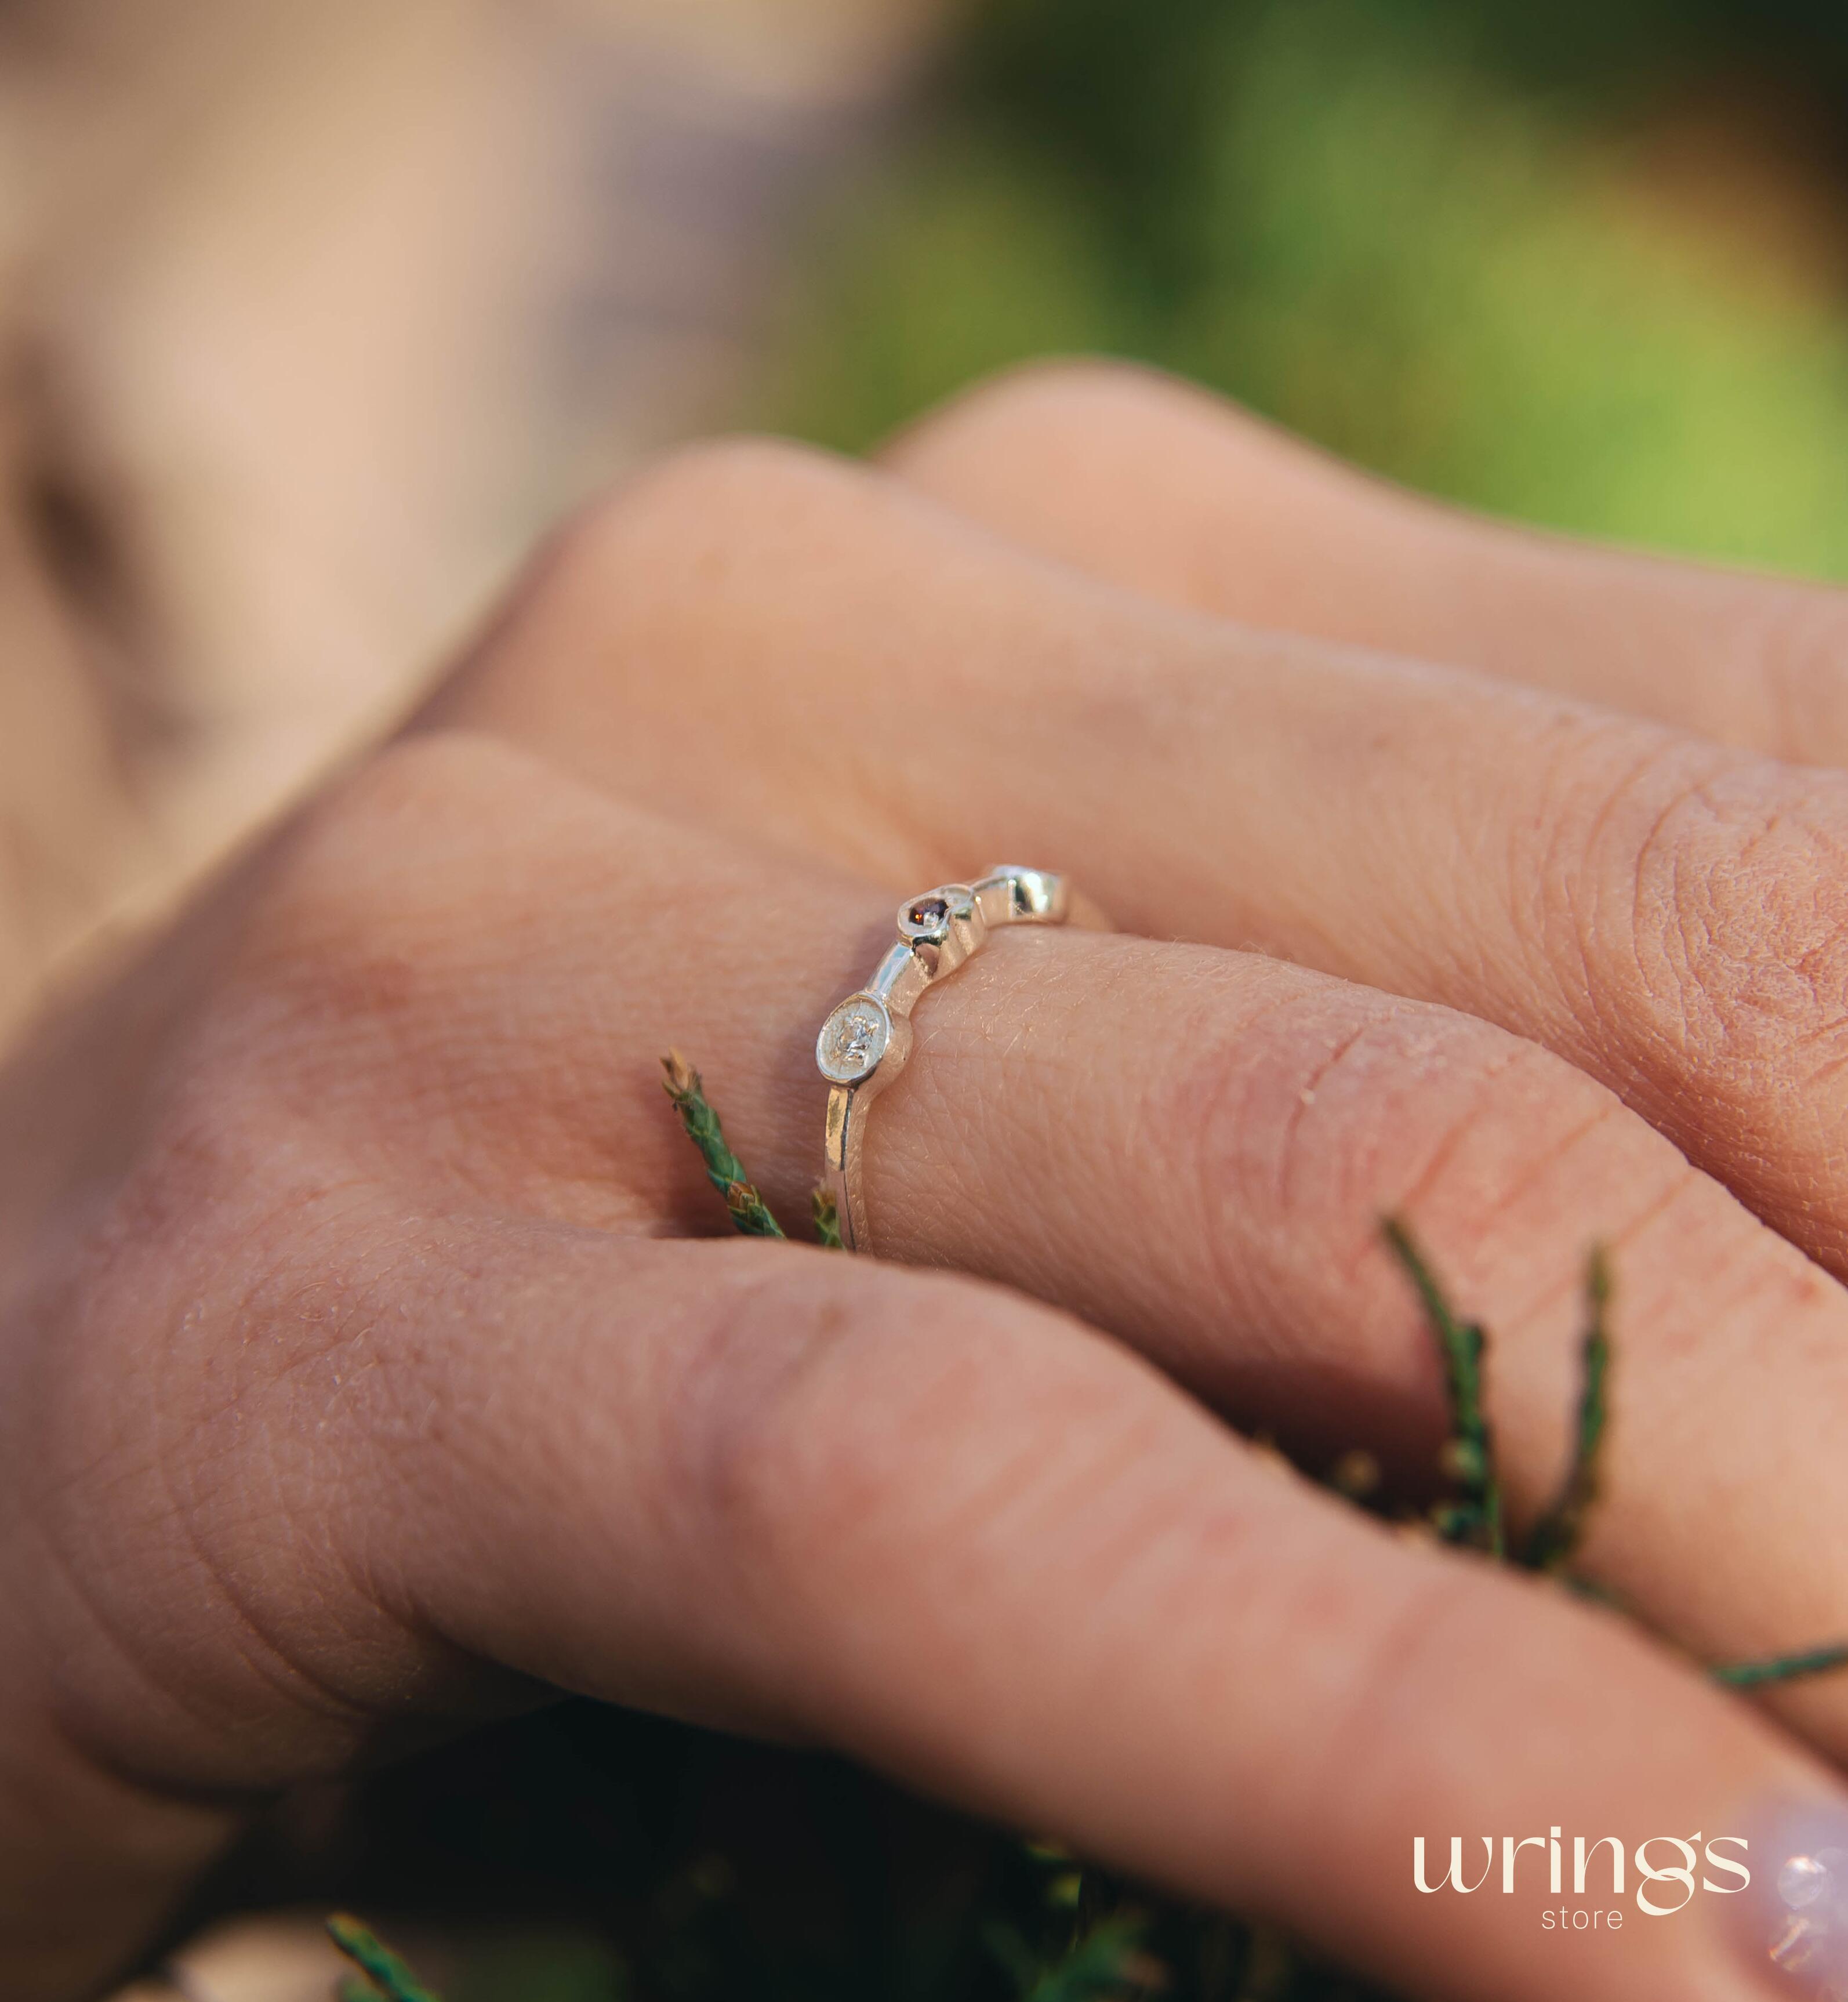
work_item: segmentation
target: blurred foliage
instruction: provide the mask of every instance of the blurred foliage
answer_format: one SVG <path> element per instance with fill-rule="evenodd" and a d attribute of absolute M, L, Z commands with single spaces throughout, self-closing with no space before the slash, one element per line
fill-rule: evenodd
<path fill-rule="evenodd" d="M 856 451 L 978 375 L 1037 353 L 1086 351 L 1143 358 L 1209 384 L 1364 464 L 1441 495 L 1564 528 L 1848 577 L 1848 187 L 1831 110 L 1848 77 L 1848 12 L 1794 1 L 1749 8 L 1715 0 L 1557 0 L 1544 9 L 1473 0 L 991 0 L 971 10 L 961 41 L 896 159 L 838 204 L 794 280 L 784 336 L 755 417 L 820 442 Z"/>
<path fill-rule="evenodd" d="M 343 1945 L 375 1978 L 347 1983 L 337 2002 L 414 2002 L 427 1976 L 445 2002 L 1393 2002 L 1386 1992 L 1311 1957 L 1268 1928 L 1145 1896 L 1048 1849 L 925 1802 L 841 1759 L 770 1748 L 588 1702 L 570 1702 L 374 1776 L 309 1854 L 289 1834 L 267 1860 L 253 1844 L 223 1892 L 248 1905 L 273 1902 L 265 1870 L 284 1869 L 291 1899 L 353 1900 L 411 1937 L 441 1942 L 415 1975 L 354 1920 L 338 1920 Z"/>
<path fill-rule="evenodd" d="M 412 1957 L 446 2002 L 1390 2002 L 1376 1989 L 1306 1959 L 1271 1933 L 1176 1906 L 1149 1906 L 1068 1857 L 919 1800 L 841 1759 L 766 1747 L 587 1702 L 570 1702 L 374 1776 L 306 1855 L 298 1833 L 278 1833 L 271 1857 L 248 1847 L 227 1892 L 246 1905 L 267 1903 L 265 1869 L 284 1869 L 291 1899 L 356 1903 L 391 1934 L 441 1941 L 441 1951 Z M 374 1968 L 396 1962 L 349 1920 Z M 379 2001 L 403 1986 L 354 1982 L 349 1992 Z"/>

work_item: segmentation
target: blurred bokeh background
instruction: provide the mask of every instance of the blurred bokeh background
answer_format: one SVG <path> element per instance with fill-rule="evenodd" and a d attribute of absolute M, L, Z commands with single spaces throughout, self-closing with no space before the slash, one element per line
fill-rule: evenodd
<path fill-rule="evenodd" d="M 96 944 L 139 921 L 330 760 L 388 718 L 454 647 L 549 520 L 653 449 L 717 426 L 764 426 L 853 451 L 984 371 L 1045 351 L 1107 351 L 1178 369 L 1393 478 L 1554 528 L 1848 579 L 1848 13 L 1837 0 L 0 0 L 0 1035 Z M 301 1993 L 271 1957 L 272 1994 Z"/>
<path fill-rule="evenodd" d="M 440 661 L 548 521 L 650 449 L 717 425 L 763 425 L 853 451 L 981 372 L 1048 350 L 1135 355 L 1187 373 L 1374 468 L 1443 495 L 1558 527 L 1827 577 L 1848 574 L 1848 15 L 1820 0 L 0 0 L 0 1030 L 97 930 L 142 914 L 396 706 Z"/>
<path fill-rule="evenodd" d="M 794 321 L 771 419 L 851 450 L 982 369 L 1043 349 L 1099 348 L 1152 360 L 1222 390 L 1348 456 L 1441 495 L 1564 528 L 1832 576 L 1848 565 L 1848 13 L 1816 0 L 982 0 L 960 15 L 933 82 L 880 172 L 843 197 L 793 280 Z"/>

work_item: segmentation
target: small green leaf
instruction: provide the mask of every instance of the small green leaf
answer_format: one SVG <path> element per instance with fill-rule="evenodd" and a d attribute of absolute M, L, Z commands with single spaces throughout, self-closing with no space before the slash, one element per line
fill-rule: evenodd
<path fill-rule="evenodd" d="M 361 1969 L 384 2002 L 441 2002 L 436 1994 L 420 1984 L 406 1962 L 357 1919 L 346 1913 L 336 1913 L 326 1921 L 326 1930 L 336 1947 Z M 347 1983 L 342 1990 L 344 1997 L 358 1987 L 362 1996 L 367 1992 L 357 1983 Z"/>
<path fill-rule="evenodd" d="M 1557 1495 L 1533 1527 L 1520 1559 L 1527 1568 L 1555 1574 L 1563 1571 L 1575 1555 L 1599 1490 L 1599 1459 L 1609 1418 L 1608 1385 L 1611 1355 L 1607 1324 L 1611 1286 L 1607 1261 L 1601 1249 L 1592 1253 L 1586 1276 L 1587 1325 L 1581 1349 L 1581 1384 L 1572 1459 Z"/>
<path fill-rule="evenodd" d="M 671 1051 L 662 1060 L 665 1088 L 680 1117 L 685 1132 L 703 1156 L 710 1181 L 724 1202 L 735 1228 L 742 1234 L 780 1239 L 786 1236 L 727 1141 L 719 1117 L 706 1097 L 701 1075 L 676 1051 Z"/>
<path fill-rule="evenodd" d="M 1742 1690 L 1782 1684 L 1848 1669 L 1848 1644 L 1810 1651 L 1764 1661 L 1716 1667 L 1709 1671 L 1713 1679 L 1727 1686 Z"/>
<path fill-rule="evenodd" d="M 1498 1561 L 1506 1556 L 1502 1498 L 1492 1439 L 1484 1406 L 1483 1361 L 1487 1341 L 1482 1327 L 1459 1320 L 1406 1226 L 1397 1219 L 1387 1219 L 1383 1226 L 1386 1241 L 1413 1282 L 1420 1296 L 1443 1365 L 1451 1412 L 1451 1435 L 1443 1452 L 1442 1466 L 1462 1491 L 1460 1500 L 1435 1512 L 1433 1521 L 1446 1541 L 1481 1549 Z"/>

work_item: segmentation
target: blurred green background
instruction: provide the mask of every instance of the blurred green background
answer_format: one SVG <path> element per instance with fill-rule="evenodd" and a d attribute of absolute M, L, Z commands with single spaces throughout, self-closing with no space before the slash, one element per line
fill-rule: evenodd
<path fill-rule="evenodd" d="M 1803 0 L 984 0 L 970 8 L 901 145 L 831 207 L 794 278 L 775 354 L 748 416 L 821 443 L 855 451 L 985 371 L 1045 351 L 1093 351 L 1146 359 L 1215 387 L 1354 459 L 1436 494 L 1557 527 L 1721 558 L 1848 577 L 1847 9 Z"/>

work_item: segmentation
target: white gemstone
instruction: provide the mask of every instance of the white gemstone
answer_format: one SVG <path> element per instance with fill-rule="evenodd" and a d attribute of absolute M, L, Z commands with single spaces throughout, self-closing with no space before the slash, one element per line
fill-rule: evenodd
<path fill-rule="evenodd" d="M 870 1073 L 884 1055 L 891 1041 L 891 1024 L 886 1010 L 873 1000 L 863 996 L 853 998 L 838 1006 L 825 1022 L 816 1045 L 818 1063 L 822 1074 L 833 1083 L 857 1083 Z"/>

